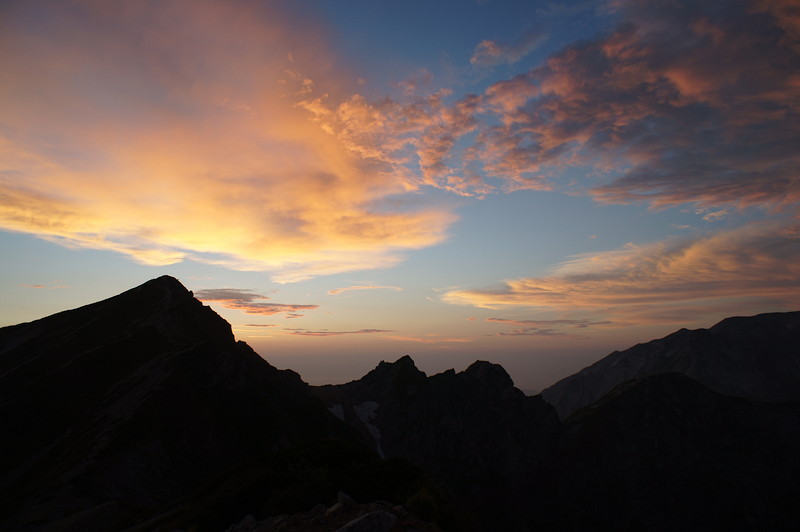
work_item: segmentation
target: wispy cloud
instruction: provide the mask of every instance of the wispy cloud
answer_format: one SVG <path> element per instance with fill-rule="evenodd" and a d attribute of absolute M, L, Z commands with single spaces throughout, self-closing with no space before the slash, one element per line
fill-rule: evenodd
<path fill-rule="evenodd" d="M 68 288 L 68 285 L 60 284 L 24 284 L 19 286 L 27 288 L 44 289 L 53 289 Z"/>
<path fill-rule="evenodd" d="M 473 54 L 470 60 L 471 64 L 478 66 L 494 66 L 500 64 L 513 64 L 524 58 L 548 38 L 547 34 L 539 32 L 528 32 L 522 36 L 522 38 L 514 42 L 499 42 L 491 40 L 483 40 L 477 45 Z"/>
<path fill-rule="evenodd" d="M 333 295 L 337 295 L 348 291 L 361 290 L 383 290 L 402 291 L 402 288 L 394 286 L 368 285 L 354 285 L 351 286 L 333 289 L 328 291 L 328 294 Z"/>
<path fill-rule="evenodd" d="M 272 299 L 249 289 L 224 288 L 222 289 L 207 289 L 196 291 L 194 294 L 197 299 L 207 302 L 215 302 L 226 308 L 241 311 L 248 314 L 267 315 L 286 313 L 291 317 L 298 317 L 303 315 L 296 314 L 296 311 L 317 309 L 320 305 L 268 303 L 259 301 Z"/>
<path fill-rule="evenodd" d="M 500 332 L 488 335 L 489 336 L 529 336 L 550 337 L 554 337 L 574 339 L 582 339 L 587 338 L 584 336 L 567 333 L 563 331 L 555 329 L 548 329 L 532 327 L 528 327 L 526 328 L 521 328 L 515 329 L 509 332 Z"/>
<path fill-rule="evenodd" d="M 595 321 L 587 319 L 567 319 L 545 320 L 521 320 L 497 318 L 486 318 L 485 321 L 499 323 L 508 325 L 512 325 L 532 327 L 541 327 L 565 325 L 575 328 L 586 328 L 591 326 L 604 325 L 608 325 L 613 322 L 607 320 L 603 321 Z"/>
<path fill-rule="evenodd" d="M 330 336 L 351 335 L 374 334 L 394 332 L 390 330 L 374 329 L 364 329 L 352 331 L 335 331 L 321 330 L 317 331 L 302 329 L 295 329 L 289 334 L 303 336 L 314 336 L 319 337 Z"/>
<path fill-rule="evenodd" d="M 694 316 L 701 316 L 727 309 L 727 313 L 742 312 L 768 304 L 772 307 L 790 309 L 796 307 L 800 291 L 800 227 L 796 224 L 761 223 L 697 238 L 678 238 L 641 246 L 629 245 L 617 250 L 595 254 L 581 255 L 560 265 L 549 276 L 521 278 L 508 281 L 498 288 L 478 290 L 453 290 L 443 296 L 444 301 L 486 308 L 527 307 L 560 312 L 589 312 L 602 317 L 599 323 L 608 320 L 624 323 L 643 323 L 665 321 L 686 322 Z M 531 322 L 533 326 L 546 325 L 546 322 Z"/>
<path fill-rule="evenodd" d="M 541 336 L 556 337 L 576 339 L 583 339 L 587 337 L 567 332 L 562 329 L 585 329 L 596 326 L 612 324 L 612 321 L 595 321 L 588 319 L 566 319 L 544 320 L 524 320 L 497 318 L 487 318 L 485 322 L 491 322 L 516 327 L 509 332 L 497 332 L 488 336 Z"/>
<path fill-rule="evenodd" d="M 454 337 L 446 337 L 436 334 L 430 334 L 426 335 L 388 335 L 384 338 L 397 341 L 429 344 L 440 344 L 463 343 L 467 343 L 472 341 L 472 338 Z"/>
<path fill-rule="evenodd" d="M 38 235 L 63 245 L 114 250 L 145 264 L 162 265 L 189 259 L 240 269 L 271 271 L 275 280 L 285 282 L 350 270 L 388 267 L 402 260 L 401 251 L 441 243 L 454 216 L 445 205 L 392 211 L 383 199 L 408 191 L 407 177 L 348 147 L 309 119 L 308 111 L 295 105 L 319 87 L 333 96 L 356 82 L 333 70 L 329 51 L 313 23 L 274 3 L 189 1 L 131 3 L 123 9 L 108 9 L 99 2 L 47 1 L 2 3 L 1 12 L 0 58 L 5 80 L 0 89 L 4 110 L 0 118 L 0 156 L 4 167 L 0 183 L 0 228 Z"/>

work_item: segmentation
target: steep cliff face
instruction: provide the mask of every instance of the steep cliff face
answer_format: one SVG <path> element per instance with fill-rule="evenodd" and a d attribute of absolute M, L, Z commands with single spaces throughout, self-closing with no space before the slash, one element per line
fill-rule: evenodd
<path fill-rule="evenodd" d="M 28 323 L 0 329 L 0 416 L 4 424 L 4 452 L 0 454 L 2 516 L 13 529 L 36 528 L 44 522 L 52 529 L 110 529 L 185 494 L 206 479 L 257 455 L 325 437 L 351 437 L 348 429 L 326 411 L 318 399 L 313 398 L 297 374 L 273 368 L 246 345 L 235 341 L 228 324 L 171 277 L 161 277 L 110 299 Z"/>
<path fill-rule="evenodd" d="M 407 458 L 448 483 L 484 520 L 483 529 L 498 526 L 506 530 L 522 529 L 520 508 L 527 504 L 527 484 L 538 467 L 561 446 L 563 433 L 554 410 L 539 397 L 528 397 L 514 387 L 511 379 L 501 366 L 479 360 L 459 374 L 452 370 L 429 377 L 417 369 L 410 357 L 404 357 L 393 363 L 382 363 L 362 379 L 344 385 L 319 387 L 315 390 L 332 411 L 361 432 L 382 455 Z"/>
<path fill-rule="evenodd" d="M 591 403 L 621 383 L 631 379 L 671 372 L 681 373 L 698 381 L 720 393 L 761 401 L 776 402 L 800 400 L 800 322 L 800 312 L 762 314 L 751 317 L 728 318 L 709 329 L 688 330 L 683 329 L 660 339 L 638 345 L 621 352 L 615 352 L 581 371 L 560 381 L 542 392 L 544 399 L 553 405 L 563 419 L 576 410 Z"/>

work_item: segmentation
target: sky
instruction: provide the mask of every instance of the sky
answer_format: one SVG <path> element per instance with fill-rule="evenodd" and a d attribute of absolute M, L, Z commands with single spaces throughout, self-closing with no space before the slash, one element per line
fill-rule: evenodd
<path fill-rule="evenodd" d="M 502 364 L 522 389 L 538 391 L 614 351 L 685 328 L 709 327 L 724 317 L 800 309 L 800 10 L 794 0 L 432 1 L 337 0 L 253 1 L 173 0 L 4 0 L 0 13 L 0 327 L 28 321 L 112 296 L 160 275 L 172 275 L 233 325 L 234 334 L 278 368 L 293 368 L 311 385 L 356 380 L 380 362 L 411 354 L 422 371 L 462 370 L 477 358 Z"/>

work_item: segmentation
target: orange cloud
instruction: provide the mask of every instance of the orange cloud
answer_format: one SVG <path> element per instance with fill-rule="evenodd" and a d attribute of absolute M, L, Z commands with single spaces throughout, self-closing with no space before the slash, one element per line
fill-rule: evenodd
<path fill-rule="evenodd" d="M 601 322 L 614 321 L 617 325 L 665 322 L 686 323 L 690 318 L 719 313 L 753 313 L 764 307 L 794 309 L 800 301 L 800 228 L 796 224 L 782 225 L 774 223 L 752 225 L 696 239 L 675 239 L 644 246 L 630 245 L 617 250 L 596 254 L 582 255 L 560 265 L 549 276 L 524 278 L 507 281 L 498 289 L 454 290 L 444 294 L 443 301 L 485 308 L 530 307 L 541 311 L 565 313 L 588 313 Z M 545 325 L 546 321 L 535 321 L 532 326 Z"/>
<path fill-rule="evenodd" d="M 443 207 L 390 211 L 382 199 L 408 191 L 408 178 L 325 131 L 299 103 L 318 87 L 333 94 L 348 83 L 346 72 L 334 73 L 319 29 L 272 3 L 185 1 L 132 4 L 112 9 L 101 3 L 76 1 L 4 2 L 0 35 L 0 55 L 5 81 L 0 88 L 4 111 L 0 117 L 0 157 L 5 163 L 0 185 L 0 228 L 34 234 L 68 246 L 107 249 L 123 253 L 142 263 L 158 265 L 189 259 L 249 270 L 270 270 L 277 281 L 285 282 L 344 271 L 392 266 L 402 259 L 401 250 L 422 248 L 442 241 L 455 216 Z"/>

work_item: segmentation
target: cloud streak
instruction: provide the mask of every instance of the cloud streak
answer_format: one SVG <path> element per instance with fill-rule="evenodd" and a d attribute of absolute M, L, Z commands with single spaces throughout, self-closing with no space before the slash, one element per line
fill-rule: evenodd
<path fill-rule="evenodd" d="M 448 337 L 444 337 L 434 334 L 430 334 L 421 336 L 409 335 L 387 335 L 385 338 L 396 341 L 429 344 L 441 344 L 464 343 L 472 342 L 471 338 Z"/>
<path fill-rule="evenodd" d="M 611 321 L 595 321 L 588 319 L 566 319 L 544 320 L 522 320 L 498 318 L 486 318 L 485 321 L 510 326 L 517 327 L 509 332 L 497 332 L 488 336 L 530 336 L 553 337 L 576 339 L 584 339 L 588 337 L 569 333 L 559 329 L 563 327 L 574 329 L 587 329 L 591 327 L 611 324 Z"/>
<path fill-rule="evenodd" d="M 773 308 L 794 309 L 800 296 L 800 225 L 774 223 L 754 223 L 749 226 L 696 238 L 679 238 L 642 246 L 629 245 L 617 250 L 594 254 L 581 255 L 560 265 L 549 276 L 520 278 L 508 281 L 498 288 L 478 290 L 452 290 L 442 297 L 447 302 L 493 309 L 513 307 L 527 307 L 560 312 L 588 312 L 618 323 L 684 322 L 691 317 L 720 311 L 747 312 L 750 308 L 767 305 Z M 545 321 L 530 323 L 535 326 L 544 325 Z M 523 321 L 509 323 L 524 325 Z"/>
<path fill-rule="evenodd" d="M 295 312 L 300 311 L 319 309 L 319 305 L 296 304 L 266 303 L 259 301 L 272 299 L 267 296 L 262 295 L 248 289 L 222 288 L 224 289 L 206 289 L 197 291 L 193 294 L 198 299 L 205 302 L 215 302 L 226 308 L 243 312 L 248 314 L 265 315 L 273 315 L 287 312 L 287 317 L 302 317 Z"/>
<path fill-rule="evenodd" d="M 402 291 L 402 288 L 393 286 L 367 285 L 355 285 L 351 286 L 333 289 L 328 291 L 328 295 L 337 295 L 348 291 L 361 290 L 383 290 Z"/>
<path fill-rule="evenodd" d="M 373 334 L 377 334 L 393 332 L 392 330 L 372 329 L 364 329 L 353 331 L 331 331 L 325 330 L 315 331 L 303 329 L 293 329 L 290 334 L 294 335 L 303 336 L 325 337 L 330 336 L 353 335 Z"/>
<path fill-rule="evenodd" d="M 347 71 L 330 69 L 335 62 L 319 36 L 325 33 L 280 3 L 192 1 L 136 3 L 109 10 L 99 3 L 79 0 L 29 3 L 11 0 L 0 7 L 0 60 L 5 72 L 0 97 L 5 104 L 0 121 L 0 229 L 34 234 L 66 246 L 112 250 L 145 264 L 162 265 L 189 259 L 238 269 L 271 271 L 278 282 L 291 282 L 323 274 L 391 266 L 402 260 L 402 251 L 441 243 L 454 216 L 445 207 L 391 210 L 383 199 L 408 191 L 406 178 L 353 150 L 312 122 L 307 111 L 297 106 L 315 86 L 334 94 L 349 83 Z"/>
<path fill-rule="evenodd" d="M 587 319 L 568 319 L 546 320 L 520 320 L 497 318 L 486 318 L 485 321 L 510 325 L 533 327 L 541 327 L 565 325 L 577 328 L 585 328 L 593 326 L 610 324 L 613 322 L 607 321 L 594 321 Z"/>

